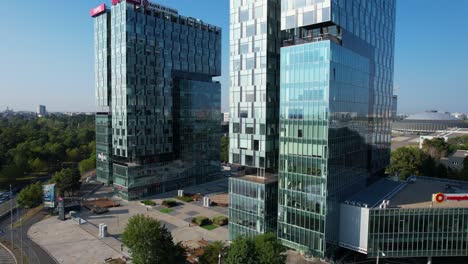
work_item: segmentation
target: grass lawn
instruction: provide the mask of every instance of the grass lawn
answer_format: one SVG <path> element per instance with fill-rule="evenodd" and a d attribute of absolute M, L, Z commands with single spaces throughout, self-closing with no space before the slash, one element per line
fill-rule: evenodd
<path fill-rule="evenodd" d="M 219 227 L 218 226 L 213 224 L 208 225 L 200 226 L 203 228 L 210 231 L 215 229 Z"/>
<path fill-rule="evenodd" d="M 43 208 L 43 205 L 40 205 L 36 207 L 28 210 L 24 215 L 22 218 L 22 221 L 18 221 L 12 226 L 15 228 L 17 228 L 21 226 L 22 224 L 23 223 L 28 220 L 36 214 L 40 212 Z M 21 209 L 24 210 L 26 209 Z"/>
<path fill-rule="evenodd" d="M 159 210 L 161 213 L 167 213 L 165 214 L 172 212 L 173 212 L 173 210 L 169 208 L 163 208 Z"/>

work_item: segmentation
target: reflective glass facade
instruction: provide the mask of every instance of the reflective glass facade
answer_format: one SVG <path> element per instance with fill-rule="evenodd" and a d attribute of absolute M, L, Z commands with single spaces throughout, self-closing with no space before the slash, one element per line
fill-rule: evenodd
<path fill-rule="evenodd" d="M 278 186 L 276 178 L 271 178 L 266 180 L 253 176 L 246 176 L 238 178 L 231 178 L 229 182 L 229 239 L 232 240 L 239 236 L 253 236 L 267 232 L 276 232 L 277 210 L 277 196 Z"/>
<path fill-rule="evenodd" d="M 176 13 L 153 8 L 151 4 L 143 6 L 125 1 L 121 1 L 102 14 L 95 17 L 96 58 L 96 88 L 99 106 L 106 103 L 106 95 L 112 122 L 112 138 L 113 182 L 119 194 L 126 199 L 135 199 L 147 195 L 175 189 L 198 182 L 197 177 L 209 179 L 219 158 L 208 154 L 200 156 L 207 159 L 202 162 L 194 162 L 198 156 L 190 160 L 181 153 L 188 155 L 193 152 L 176 149 L 184 144 L 186 139 L 194 143 L 193 148 L 202 149 L 207 153 L 219 152 L 219 144 L 207 144 L 207 138 L 196 138 L 203 127 L 214 134 L 205 137 L 219 136 L 219 132 L 213 129 L 214 116 L 220 122 L 219 108 L 220 92 L 218 83 L 213 83 L 211 77 L 221 75 L 221 30 L 217 27 L 204 23 L 200 20 L 181 16 Z M 195 130 L 192 138 L 186 137 L 189 132 L 175 133 L 176 128 L 189 129 L 190 125 Z M 199 100 L 207 100 L 206 109 L 200 109 Z M 197 96 L 206 95 L 208 88 L 212 94 L 202 99 Z M 199 87 L 200 95 L 194 95 L 194 87 Z M 107 58 L 107 64 L 101 62 L 101 58 Z M 109 91 L 105 94 L 106 83 Z M 108 48 L 104 54 L 104 46 Z M 217 116 L 212 111 L 218 111 Z M 185 107 L 184 102 L 190 103 Z M 198 127 L 193 125 L 197 122 Z"/>
<path fill-rule="evenodd" d="M 112 157 L 111 153 L 112 149 L 112 135 L 111 116 L 107 113 L 96 113 L 96 160 L 96 174 L 97 180 L 106 184 L 113 184 L 112 173 Z"/>
<path fill-rule="evenodd" d="M 376 257 L 383 252 L 386 257 L 433 257 L 468 256 L 468 208 L 416 208 L 414 209 L 376 209 L 370 211 L 369 220 L 369 240 L 368 257 Z"/>
<path fill-rule="evenodd" d="M 277 171 L 278 143 L 279 77 L 280 19 L 280 6 L 279 0 L 230 0 L 230 77 L 231 81 L 230 94 L 230 142 L 229 159 L 230 163 L 251 167 L 258 168 L 258 173 L 261 177 L 266 171 L 273 172 Z"/>
<path fill-rule="evenodd" d="M 393 56 L 395 13 L 395 1 L 321 0 L 287 1 L 282 0 L 282 27 L 284 31 L 283 47 L 281 52 L 279 193 L 278 224 L 278 236 L 286 246 L 321 257 L 331 254 L 338 242 L 339 232 L 339 202 L 365 188 L 367 180 L 373 175 L 383 171 L 390 159 L 390 124 L 393 83 Z"/>

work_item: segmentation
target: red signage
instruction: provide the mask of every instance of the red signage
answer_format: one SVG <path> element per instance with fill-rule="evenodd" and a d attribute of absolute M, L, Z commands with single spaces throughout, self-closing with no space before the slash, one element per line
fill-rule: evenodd
<path fill-rule="evenodd" d="M 106 7 L 105 4 L 102 4 L 92 9 L 90 12 L 91 17 L 97 16 L 98 15 L 104 12 L 105 12 Z"/>
<path fill-rule="evenodd" d="M 458 201 L 464 201 L 468 200 L 468 195 L 461 195 L 459 196 L 449 196 L 445 198 L 448 200 L 452 200 L 460 202 Z"/>
<path fill-rule="evenodd" d="M 452 194 L 436 193 L 438 194 L 433 194 L 433 201 L 440 203 L 447 201 L 458 201 L 456 202 L 464 201 L 468 201 L 468 194 Z"/>

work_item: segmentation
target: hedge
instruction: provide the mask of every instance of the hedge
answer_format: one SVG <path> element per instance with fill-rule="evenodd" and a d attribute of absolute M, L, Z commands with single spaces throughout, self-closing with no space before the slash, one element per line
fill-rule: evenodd
<path fill-rule="evenodd" d="M 209 218 L 204 216 L 197 216 L 192 219 L 192 223 L 194 223 L 200 226 L 208 225 L 212 223 L 211 222 Z"/>
<path fill-rule="evenodd" d="M 222 226 L 228 224 L 228 217 L 221 215 L 217 216 L 216 216 L 212 218 L 212 222 L 217 225 L 220 226 Z"/>
<path fill-rule="evenodd" d="M 165 199 L 164 201 L 163 199 L 162 205 L 168 207 L 173 207 L 177 205 L 177 201 L 176 201 L 172 199 Z"/>

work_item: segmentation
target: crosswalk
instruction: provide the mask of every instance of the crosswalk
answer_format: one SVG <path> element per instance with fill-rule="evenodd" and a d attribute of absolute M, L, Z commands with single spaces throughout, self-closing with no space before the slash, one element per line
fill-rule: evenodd
<path fill-rule="evenodd" d="M 0 246 L 0 263 L 3 264 L 16 264 L 16 263 L 12 255 L 2 246 Z"/>

